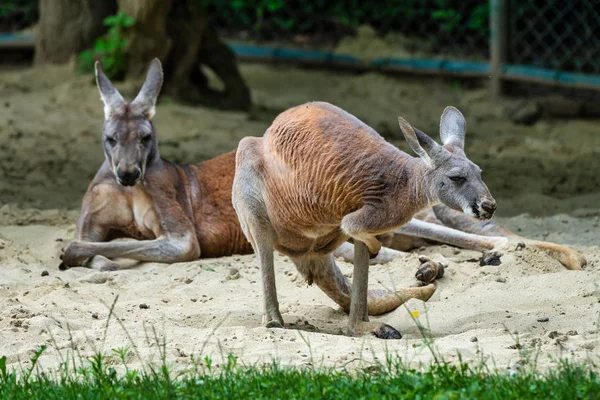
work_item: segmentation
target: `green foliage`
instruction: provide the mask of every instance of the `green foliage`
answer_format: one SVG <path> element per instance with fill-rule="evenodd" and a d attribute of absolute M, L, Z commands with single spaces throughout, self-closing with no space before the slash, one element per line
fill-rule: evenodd
<path fill-rule="evenodd" d="M 31 360 L 33 365 L 20 375 L 13 371 L 0 374 L 0 396 L 3 400 L 40 398 L 62 399 L 66 398 L 103 399 L 205 398 L 210 399 L 258 398 L 265 399 L 327 399 L 350 398 L 373 399 L 391 398 L 404 399 L 467 399 L 481 398 L 490 399 L 536 399 L 541 398 L 572 399 L 595 398 L 600 391 L 600 378 L 594 367 L 560 361 L 554 369 L 542 374 L 531 371 L 490 371 L 483 367 L 474 368 L 463 362 L 453 365 L 441 362 L 421 371 L 407 368 L 390 356 L 385 365 L 375 365 L 353 372 L 323 368 L 309 368 L 299 369 L 283 367 L 276 363 L 263 367 L 239 367 L 235 356 L 228 354 L 219 367 L 208 357 L 185 372 L 177 374 L 166 364 L 143 372 L 127 368 L 125 373 L 118 373 L 110 356 L 97 353 L 73 371 L 63 367 L 57 375 L 40 373 L 30 377 L 30 372 L 44 349 L 39 349 Z M 126 348 L 115 352 L 124 363 Z"/>
<path fill-rule="evenodd" d="M 361 24 L 370 24 L 380 33 L 397 32 L 407 36 L 429 37 L 441 48 L 467 42 L 485 48 L 487 43 L 489 32 L 489 0 L 399 0 L 377 1 L 343 0 L 233 0 L 229 1 L 217 0 L 199 0 L 207 10 L 216 27 L 225 32 L 234 34 L 245 32 L 252 38 L 260 40 L 273 40 L 288 39 L 296 35 L 314 35 L 334 41 L 345 35 L 350 34 Z M 0 31 L 4 20 L 23 25 L 23 21 L 27 21 L 27 25 L 32 24 L 37 17 L 37 0 L 0 0 Z M 100 48 L 100 53 L 104 52 L 105 48 Z"/>
<path fill-rule="evenodd" d="M 103 22 L 108 28 L 107 34 L 97 39 L 93 49 L 83 51 L 79 56 L 79 64 L 82 71 L 93 71 L 95 61 L 101 61 L 104 72 L 110 78 L 117 79 L 123 77 L 125 70 L 125 53 L 128 43 L 124 38 L 124 33 L 126 29 L 132 27 L 136 20 L 121 11 L 117 15 L 106 17 Z"/>
<path fill-rule="evenodd" d="M 327 33 L 333 35 L 351 30 L 362 24 L 368 23 L 382 33 L 394 31 L 410 35 L 431 35 L 439 31 L 438 27 L 450 34 L 459 32 L 480 33 L 484 35 L 489 30 L 488 25 L 489 3 L 485 0 L 394 0 L 382 2 L 370 2 L 354 0 L 329 1 L 325 0 L 306 1 L 262 0 L 235 0 L 228 2 L 217 0 L 201 0 L 218 26 L 230 31 L 247 31 L 259 38 L 269 38 L 282 33 L 289 34 Z"/>
<path fill-rule="evenodd" d="M 7 368 L 6 370 L 7 357 L 5 356 L 1 357 L 0 358 L 0 379 L 5 379 L 7 376 Z"/>
<path fill-rule="evenodd" d="M 451 0 L 437 0 L 435 9 L 432 14 L 433 18 L 441 23 L 444 30 L 448 33 L 452 35 L 465 31 L 477 34 L 481 37 L 489 37 L 489 2 L 484 2 L 474 7 L 463 7 L 459 9 L 459 4 L 454 4 L 455 2 Z"/>
<path fill-rule="evenodd" d="M 10 31 L 20 29 L 32 25 L 37 20 L 38 12 L 38 0 L 0 0 L 0 32 L 5 31 Z"/>
<path fill-rule="evenodd" d="M 419 0 L 409 0 L 382 2 L 365 2 L 356 0 L 334 1 L 321 0 L 309 1 L 255 0 L 234 0 L 230 2 L 224 2 L 220 0 L 202 0 L 203 5 L 207 8 L 211 17 L 216 20 L 217 25 L 233 31 L 246 30 L 261 38 L 267 38 L 280 32 L 299 34 L 326 32 L 333 34 L 346 31 L 354 28 L 363 23 L 369 23 L 383 30 L 388 30 L 401 18 L 411 18 L 420 16 L 425 14 L 427 10 Z"/>

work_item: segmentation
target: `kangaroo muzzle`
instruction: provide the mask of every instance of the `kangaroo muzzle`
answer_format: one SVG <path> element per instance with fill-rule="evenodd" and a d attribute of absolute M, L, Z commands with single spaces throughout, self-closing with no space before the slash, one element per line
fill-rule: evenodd
<path fill-rule="evenodd" d="M 141 169 L 138 167 L 123 169 L 117 166 L 116 173 L 116 177 L 118 183 L 124 186 L 133 186 L 141 179 L 142 175 Z"/>
<path fill-rule="evenodd" d="M 486 198 L 479 202 L 475 202 L 472 206 L 473 213 L 477 219 L 483 220 L 487 220 L 492 218 L 497 208 L 497 204 L 496 204 L 495 200 Z"/>

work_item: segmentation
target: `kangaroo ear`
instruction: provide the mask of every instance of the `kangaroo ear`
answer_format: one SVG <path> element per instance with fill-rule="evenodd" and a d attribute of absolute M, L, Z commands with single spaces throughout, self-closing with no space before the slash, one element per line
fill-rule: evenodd
<path fill-rule="evenodd" d="M 457 108 L 448 105 L 445 109 L 441 117 L 440 124 L 440 134 L 443 145 L 452 145 L 464 149 L 464 140 L 466 132 L 466 121 L 463 115 Z"/>
<path fill-rule="evenodd" d="M 401 116 L 398 119 L 401 130 L 406 140 L 415 153 L 425 161 L 427 165 L 433 168 L 435 163 L 435 159 L 441 149 L 440 145 L 427 135 L 421 131 L 413 127 L 405 120 Z"/>
<path fill-rule="evenodd" d="M 96 60 L 95 67 L 95 73 L 97 86 L 99 90 L 101 98 L 104 104 L 105 119 L 109 118 L 111 114 L 115 112 L 119 108 L 126 103 L 121 95 L 106 76 L 102 70 L 100 63 Z"/>
<path fill-rule="evenodd" d="M 160 61 L 156 58 L 154 58 L 151 63 L 144 83 L 138 95 L 131 104 L 137 106 L 141 111 L 145 113 L 148 119 L 151 119 L 155 113 L 155 105 L 163 83 L 163 70 Z"/>

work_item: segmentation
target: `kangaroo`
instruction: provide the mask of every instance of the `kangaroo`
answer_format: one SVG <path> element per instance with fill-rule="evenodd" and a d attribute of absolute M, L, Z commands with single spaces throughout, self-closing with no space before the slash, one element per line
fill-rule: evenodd
<path fill-rule="evenodd" d="M 291 258 L 299 271 L 310 282 L 314 281 L 326 292 L 331 292 L 330 285 L 321 285 L 320 280 L 332 270 L 337 270 L 332 252 L 350 237 L 354 240 L 354 269 L 351 289 L 339 278 L 335 291 L 349 307 L 348 334 L 354 335 L 372 334 L 379 338 L 398 339 L 402 334 L 385 323 L 368 322 L 368 278 L 369 258 L 378 254 L 381 244 L 377 236 L 396 229 L 409 222 L 416 213 L 440 202 L 479 220 L 490 220 L 496 209 L 496 203 L 482 179 L 480 168 L 466 157 L 463 150 L 467 123 L 463 116 L 455 107 L 446 107 L 439 122 L 443 147 L 400 117 L 399 124 L 406 140 L 419 158 L 414 158 L 388 143 L 371 128 L 352 115 L 333 105 L 322 102 L 313 102 L 289 109 L 277 117 L 262 138 L 246 137 L 239 143 L 232 192 L 233 204 L 244 232 L 256 253 L 262 275 L 266 326 L 284 327 L 276 292 L 273 255 L 274 249 Z"/>
<path fill-rule="evenodd" d="M 103 73 L 100 64 L 96 63 L 96 81 L 104 107 L 103 145 L 105 160 L 84 195 L 74 238 L 61 256 L 60 269 L 81 266 L 102 270 L 115 270 L 122 268 L 115 258 L 169 263 L 194 260 L 200 257 L 218 257 L 236 254 L 249 254 L 254 250 L 245 237 L 232 204 L 232 187 L 234 178 L 236 150 L 198 164 L 179 166 L 162 159 L 159 153 L 157 136 L 152 123 L 156 102 L 162 83 L 162 69 L 159 60 L 151 62 L 144 84 L 135 100 L 128 104 Z M 487 244 L 479 247 L 472 239 L 465 240 L 465 233 L 435 224 L 412 220 L 400 229 L 409 229 L 414 223 L 425 224 L 427 238 L 468 248 L 495 253 L 507 238 L 494 238 L 490 243 L 487 237 L 472 235 Z M 369 291 L 368 309 L 369 315 L 378 315 L 396 309 L 405 299 L 414 298 L 426 300 L 434 293 L 435 285 L 428 285 L 421 288 L 407 288 L 395 293 Z M 351 284 L 334 265 L 318 279 L 317 283 L 328 295 L 348 312 L 347 293 L 341 290 Z M 401 232 L 385 239 L 397 249 L 408 250 L 426 244 L 412 232 Z M 441 275 L 440 264 L 425 259 L 416 274 L 428 283 Z M 372 262 L 386 262 L 404 253 L 385 248 Z M 337 257 L 353 259 L 353 246 L 344 242 L 333 254 Z M 574 251 L 555 244 L 563 258 Z M 117 238 L 138 239 L 133 241 L 109 242 Z M 464 214 L 458 214 L 455 225 L 460 226 Z M 433 220 L 429 214 L 422 219 Z M 477 225 L 470 228 L 476 234 Z"/>
<path fill-rule="evenodd" d="M 237 253 L 244 254 L 252 251 L 240 227 L 231 204 L 231 190 L 235 150 L 203 163 L 181 166 L 170 163 L 160 157 L 157 138 L 152 119 L 163 79 L 161 63 L 156 58 L 151 63 L 144 83 L 138 95 L 131 103 L 127 103 L 103 72 L 98 62 L 95 67 L 97 84 L 104 107 L 103 144 L 105 159 L 83 198 L 81 212 L 76 229 L 75 238 L 61 256 L 61 269 L 80 265 L 103 270 L 119 269 L 119 264 L 111 259 L 120 257 L 138 260 L 170 263 L 198 259 L 201 253 L 206 257 L 217 257 Z M 108 242 L 119 237 L 139 239 L 135 241 Z"/>

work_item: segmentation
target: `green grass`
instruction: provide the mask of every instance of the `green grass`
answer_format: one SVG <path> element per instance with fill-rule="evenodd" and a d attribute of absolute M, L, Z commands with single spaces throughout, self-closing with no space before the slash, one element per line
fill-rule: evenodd
<path fill-rule="evenodd" d="M 145 331 L 147 340 L 155 344 L 161 364 L 144 363 L 127 329 L 116 317 L 132 345 L 106 353 L 97 349 L 92 357 L 84 357 L 77 351 L 58 352 L 62 361 L 56 371 L 43 370 L 38 363 L 47 346 L 42 346 L 32 357 L 28 367 L 8 370 L 6 357 L 0 357 L 0 400 L 21 399 L 247 399 L 449 399 L 600 399 L 600 378 L 596 355 L 592 355 L 583 363 L 575 363 L 565 359 L 555 361 L 555 367 L 543 373 L 538 372 L 539 351 L 522 350 L 523 366 L 507 370 L 489 368 L 483 357 L 479 363 L 467 364 L 460 359 L 456 364 L 446 363 L 420 321 L 418 312 L 411 312 L 411 316 L 422 336 L 424 346 L 433 356 L 433 364 L 417 369 L 408 368 L 400 358 L 388 353 L 385 360 L 358 370 L 337 369 L 311 366 L 302 368 L 284 367 L 276 362 L 261 366 L 239 366 L 237 356 L 221 354 L 221 365 L 215 365 L 210 358 L 199 359 L 190 355 L 191 363 L 187 370 L 177 372 L 166 362 L 166 337 L 159 335 L 154 327 Z M 114 313 L 117 297 L 108 309 L 107 328 Z M 130 362 L 135 355 L 142 363 L 140 369 L 131 368 Z M 58 348 L 51 334 L 52 343 Z"/>
<path fill-rule="evenodd" d="M 65 367 L 57 376 L 52 377 L 37 370 L 35 363 L 42 349 L 32 360 L 32 367 L 26 370 L 7 372 L 0 358 L 0 399 L 151 399 L 155 398 L 258 399 L 380 399 L 385 398 L 440 399 L 589 399 L 600 398 L 600 379 L 595 368 L 566 362 L 559 363 L 555 369 L 543 374 L 528 371 L 512 372 L 487 370 L 484 366 L 474 369 L 463 363 L 456 366 L 443 363 L 434 365 L 423 371 L 408 369 L 390 358 L 385 365 L 354 372 L 312 368 L 305 369 L 285 368 L 275 364 L 262 367 L 238 367 L 235 356 L 229 356 L 224 366 L 217 371 L 209 359 L 205 359 L 202 365 L 175 376 L 166 365 L 141 371 L 125 368 L 124 373 L 117 373 L 108 357 L 98 354 L 90 359 L 87 366 L 74 372 Z M 127 351 L 115 351 L 116 355 Z"/>

